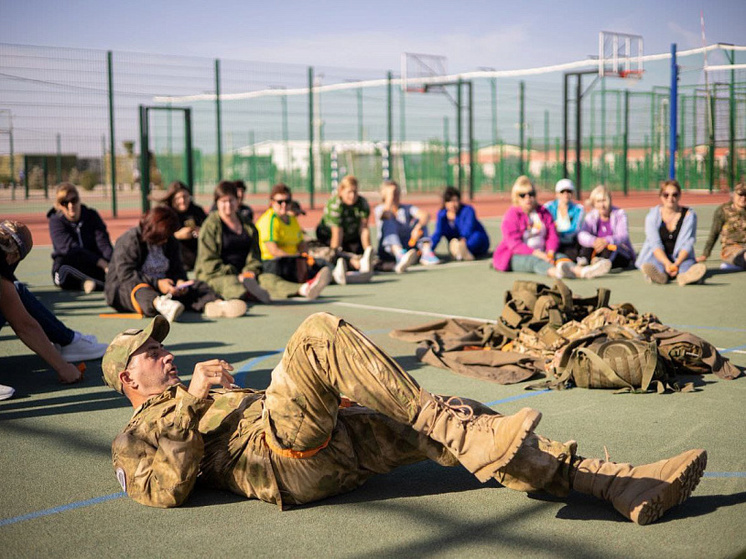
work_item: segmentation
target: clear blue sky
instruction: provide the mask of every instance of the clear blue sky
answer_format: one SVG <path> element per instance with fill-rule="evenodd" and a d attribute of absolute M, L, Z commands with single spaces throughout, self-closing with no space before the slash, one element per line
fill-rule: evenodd
<path fill-rule="evenodd" d="M 485 66 L 504 69 L 538 66 L 581 59 L 597 53 L 598 30 L 607 30 L 644 35 L 646 53 L 668 52 L 674 41 L 680 50 L 701 46 L 700 10 L 704 9 L 707 43 L 724 42 L 746 45 L 746 0 L 635 0 L 631 1 L 543 0 L 450 0 L 348 1 L 247 0 L 203 1 L 187 0 L 0 0 L 0 19 L 3 23 L 1 41 L 7 43 L 191 55 L 215 58 L 398 70 L 402 51 L 447 55 L 450 71 L 463 71 Z"/>

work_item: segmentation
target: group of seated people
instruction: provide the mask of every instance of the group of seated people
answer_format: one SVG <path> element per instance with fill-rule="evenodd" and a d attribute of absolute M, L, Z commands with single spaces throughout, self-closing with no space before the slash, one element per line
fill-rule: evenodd
<path fill-rule="evenodd" d="M 695 257 L 697 218 L 694 209 L 680 205 L 682 190 L 677 180 L 664 180 L 659 191 L 660 204 L 650 209 L 645 219 L 645 240 L 639 254 L 636 254 L 629 237 L 627 216 L 624 210 L 612 205 L 611 192 L 601 184 L 591 191 L 588 201 L 590 211 L 586 213 L 583 205 L 573 200 L 575 190 L 572 181 L 563 178 L 556 183 L 556 198 L 543 206 L 538 204 L 535 186 L 527 176 L 520 176 L 511 191 L 512 206 L 504 216 L 502 224 L 502 239 L 492 255 L 495 270 L 531 272 L 556 278 L 595 278 L 614 269 L 626 269 L 634 265 L 649 283 L 664 284 L 674 280 L 681 286 L 702 282 L 708 269 L 704 263 L 710 255 L 716 241 L 721 237 L 721 269 L 745 270 L 744 255 L 746 251 L 746 184 L 737 184 L 731 200 L 716 210 L 709 236 L 702 255 Z"/>
<path fill-rule="evenodd" d="M 158 203 L 112 246 L 105 223 L 95 209 L 82 205 L 78 189 L 68 182 L 58 186 L 55 205 L 47 214 L 52 242 L 52 279 L 61 289 L 104 292 L 107 303 L 119 312 L 142 316 L 161 315 L 174 322 L 186 308 L 213 318 L 243 316 L 249 303 L 268 303 L 293 297 L 315 299 L 332 280 L 339 284 L 368 282 L 376 269 L 403 273 L 415 263 L 430 266 L 441 263 L 434 250 L 444 238 L 453 261 L 469 261 L 489 255 L 490 239 L 471 205 L 462 203 L 459 189 L 446 187 L 431 236 L 428 232 L 430 213 L 414 205 L 403 203 L 399 184 L 385 180 L 380 188 L 381 202 L 373 210 L 377 234 L 375 250 L 369 228 L 370 208 L 354 176 L 346 176 L 326 203 L 314 240 L 308 240 L 296 217 L 303 212 L 287 185 L 277 183 L 269 193 L 270 206 L 253 224 L 253 212 L 243 201 L 245 186 L 242 181 L 221 181 L 214 190 L 214 204 L 209 214 L 194 202 L 188 186 L 174 181 Z M 535 186 L 527 176 L 518 177 L 511 190 L 512 206 L 501 221 L 502 239 L 493 252 L 492 265 L 498 271 L 530 272 L 556 278 L 595 278 L 617 268 L 637 267 L 648 281 L 660 285 L 676 279 L 681 286 L 702 281 L 707 270 L 704 262 L 721 236 L 721 268 L 746 270 L 746 184 L 736 185 L 732 200 L 717 208 L 702 256 L 694 253 L 697 223 L 694 209 L 680 205 L 681 188 L 676 180 L 665 181 L 659 190 L 660 204 L 650 210 L 645 220 L 645 242 L 637 256 L 630 240 L 625 210 L 613 206 L 610 191 L 602 185 L 593 189 L 588 200 L 589 211 L 573 199 L 576 190 L 571 180 L 563 179 L 556 184 L 556 198 L 544 206 L 538 205 Z M 62 382 L 77 382 L 83 373 L 69 362 L 99 358 L 107 348 L 94 337 L 66 328 L 14 275 L 15 268 L 33 245 L 27 226 L 7 219 L 0 224 L 0 327 L 7 321 L 22 341 L 53 367 Z M 0 400 L 12 396 L 12 388 L 0 385 Z"/>

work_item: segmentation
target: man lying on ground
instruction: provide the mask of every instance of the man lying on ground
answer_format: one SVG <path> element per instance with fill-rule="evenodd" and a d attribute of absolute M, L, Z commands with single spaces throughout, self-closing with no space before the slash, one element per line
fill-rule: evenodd
<path fill-rule="evenodd" d="M 136 412 L 113 444 L 113 465 L 122 488 L 137 502 L 156 507 L 176 507 L 185 502 L 197 482 L 280 505 L 303 504 L 355 489 L 374 473 L 385 473 L 400 465 L 430 459 L 447 466 L 462 465 L 484 483 L 491 478 L 510 488 L 528 492 L 545 491 L 564 498 L 573 489 L 609 501 L 622 515 L 639 524 L 652 523 L 673 506 L 683 502 L 695 488 L 707 463 L 705 450 L 690 450 L 667 460 L 639 467 L 579 457 L 576 442 L 559 443 L 533 433 L 542 415 L 528 407 L 511 416 L 503 416 L 475 401 L 437 396 L 421 388 L 395 361 L 353 326 L 330 314 L 318 313 L 307 318 L 291 338 L 265 392 L 236 388 L 229 363 L 216 359 L 196 364 L 189 387 L 181 384 L 173 355 L 161 345 L 169 331 L 169 323 L 158 315 L 145 330 L 130 329 L 115 337 L 101 362 L 105 383 L 128 397 Z"/>

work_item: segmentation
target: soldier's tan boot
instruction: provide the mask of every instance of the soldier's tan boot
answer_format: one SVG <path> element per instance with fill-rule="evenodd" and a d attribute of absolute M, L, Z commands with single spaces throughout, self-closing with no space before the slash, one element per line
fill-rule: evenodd
<path fill-rule="evenodd" d="M 621 464 L 592 459 L 584 459 L 577 466 L 572 483 L 572 488 L 577 491 L 595 496 L 611 503 L 617 511 L 637 524 L 644 525 L 654 522 L 672 507 L 685 501 L 697 485 L 704 471 L 707 460 L 706 451 L 699 449 L 687 451 L 669 459 L 642 466 L 635 467 L 629 464 Z"/>
<path fill-rule="evenodd" d="M 541 418 L 541 413 L 526 407 L 510 417 L 491 414 L 475 414 L 472 407 L 459 398 L 454 397 L 447 400 L 422 390 L 421 395 L 420 410 L 412 426 L 417 431 L 423 433 L 443 445 L 456 456 L 460 463 L 476 476 L 482 482 L 489 480 L 501 468 L 507 465 L 514 456 L 525 439 L 534 429 Z"/>

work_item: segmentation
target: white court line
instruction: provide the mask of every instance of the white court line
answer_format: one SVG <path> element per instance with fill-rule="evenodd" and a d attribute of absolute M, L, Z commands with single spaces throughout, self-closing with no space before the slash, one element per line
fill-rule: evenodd
<path fill-rule="evenodd" d="M 481 321 L 492 323 L 496 323 L 496 320 L 458 315 L 411 310 L 398 308 L 377 306 L 344 302 L 333 302 L 330 304 L 334 305 L 360 309 L 390 312 L 400 314 L 405 314 L 425 316 L 440 318 L 454 318 Z M 734 350 L 728 353 L 746 354 L 746 350 Z M 720 352 L 727 348 L 715 348 Z"/>

